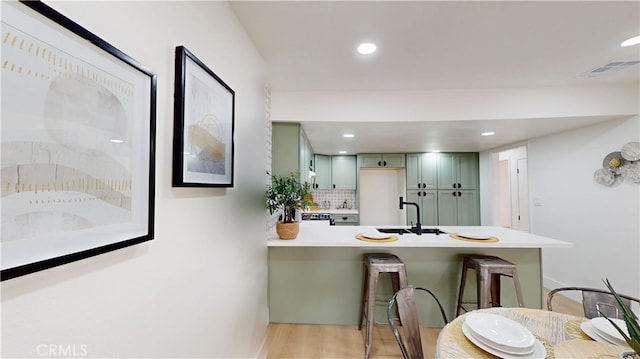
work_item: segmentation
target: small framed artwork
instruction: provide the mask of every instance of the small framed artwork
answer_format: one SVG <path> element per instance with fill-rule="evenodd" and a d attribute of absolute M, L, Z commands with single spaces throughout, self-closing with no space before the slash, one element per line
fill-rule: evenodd
<path fill-rule="evenodd" d="M 234 108 L 235 94 L 233 90 L 192 53 L 183 46 L 178 46 L 176 50 L 175 69 L 174 135 L 173 140 L 173 163 L 172 186 L 177 187 L 233 187 L 234 171 Z"/>
<path fill-rule="evenodd" d="M 104 253 L 153 239 L 155 170 L 156 75 L 130 57 L 50 7 L 39 1 L 1 1 L 2 60 L 1 133 L 0 139 L 1 157 L 1 279 L 6 280 Z"/>

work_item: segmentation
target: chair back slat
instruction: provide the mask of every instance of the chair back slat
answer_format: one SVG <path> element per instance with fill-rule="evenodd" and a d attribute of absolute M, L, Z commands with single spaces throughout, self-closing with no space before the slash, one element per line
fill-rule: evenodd
<path fill-rule="evenodd" d="M 423 359 L 424 357 L 421 339 L 419 320 L 416 302 L 416 290 L 422 291 L 430 295 L 434 300 L 438 306 L 445 325 L 448 323 L 444 310 L 439 300 L 434 293 L 427 289 L 420 287 L 408 286 L 395 293 L 389 303 L 387 309 L 388 321 L 405 359 Z M 394 307 L 396 308 L 402 327 L 402 335 L 396 323 L 397 319 L 394 315 L 395 312 Z"/>
<path fill-rule="evenodd" d="M 414 288 L 410 287 L 405 290 L 399 292 L 396 298 L 400 319 L 404 330 L 405 338 L 404 342 L 407 355 L 412 359 L 423 359 L 423 351 L 420 332 Z"/>
<path fill-rule="evenodd" d="M 553 311 L 552 300 L 556 294 L 560 292 L 579 291 L 582 295 L 582 301 L 584 316 L 589 319 L 597 317 L 606 316 L 610 318 L 622 318 L 622 313 L 612 293 L 606 290 L 582 287 L 562 287 L 550 291 L 547 296 L 547 309 Z M 636 305 L 640 305 L 640 299 L 635 298 L 624 294 L 619 294 L 624 304 L 630 307 L 632 303 L 636 303 Z"/>

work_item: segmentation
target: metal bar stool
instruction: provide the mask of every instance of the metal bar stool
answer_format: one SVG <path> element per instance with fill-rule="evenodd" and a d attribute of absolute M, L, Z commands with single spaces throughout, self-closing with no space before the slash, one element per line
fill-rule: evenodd
<path fill-rule="evenodd" d="M 361 330 L 363 319 L 366 317 L 365 359 L 369 359 L 373 338 L 373 327 L 375 323 L 375 313 L 376 297 L 378 286 L 378 278 L 381 273 L 391 273 L 392 285 L 394 293 L 403 288 L 408 286 L 406 270 L 405 264 L 396 255 L 381 253 L 364 254 L 364 264 L 363 287 L 361 300 L 360 317 L 358 323 L 358 330 Z"/>
<path fill-rule="evenodd" d="M 460 315 L 460 309 L 467 311 L 462 304 L 478 304 L 478 309 L 484 308 L 500 306 L 500 276 L 507 276 L 512 278 L 514 283 L 518 305 L 520 307 L 524 307 L 524 303 L 516 265 L 501 258 L 495 256 L 479 255 L 465 255 L 463 258 L 463 267 L 456 310 L 456 316 Z M 473 269 L 476 271 L 477 283 L 477 296 L 476 301 L 463 301 L 464 289 L 466 283 L 467 269 Z"/>

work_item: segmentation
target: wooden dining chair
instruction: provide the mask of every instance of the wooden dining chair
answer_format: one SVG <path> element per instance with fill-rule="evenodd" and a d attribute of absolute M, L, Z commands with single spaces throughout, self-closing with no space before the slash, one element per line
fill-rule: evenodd
<path fill-rule="evenodd" d="M 577 287 L 562 287 L 550 291 L 547 295 L 547 309 L 552 312 L 552 301 L 555 295 L 560 292 L 564 292 L 577 291 L 581 292 L 584 316 L 589 319 L 605 315 L 611 318 L 620 318 L 622 314 L 614 296 L 609 291 L 595 288 Z M 621 299 L 625 305 L 630 306 L 632 302 L 636 303 L 640 306 L 640 299 L 626 295 L 620 294 Z"/>
<path fill-rule="evenodd" d="M 392 297 L 388 305 L 387 310 L 388 322 L 399 345 L 404 359 L 423 359 L 424 357 L 421 339 L 420 328 L 415 294 L 416 290 L 429 294 L 437 303 L 445 326 L 448 322 L 445 312 L 437 296 L 431 291 L 425 288 L 413 286 L 408 286 L 396 292 Z M 398 318 L 403 328 L 403 334 L 401 334 L 397 324 Z M 394 316 L 396 312 L 399 316 Z"/>

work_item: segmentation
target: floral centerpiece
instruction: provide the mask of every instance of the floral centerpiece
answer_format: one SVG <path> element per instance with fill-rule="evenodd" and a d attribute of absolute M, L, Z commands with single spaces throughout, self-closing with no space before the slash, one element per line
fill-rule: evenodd
<path fill-rule="evenodd" d="M 312 200 L 311 184 L 307 182 L 302 183 L 299 179 L 299 174 L 294 172 L 286 176 L 278 176 L 272 175 L 271 182 L 266 191 L 266 207 L 272 215 L 281 209 L 280 219 L 276 225 L 276 231 L 281 239 L 293 239 L 297 236 L 299 229 L 299 224 L 295 219 L 296 210 L 302 209 L 311 206 Z"/>

